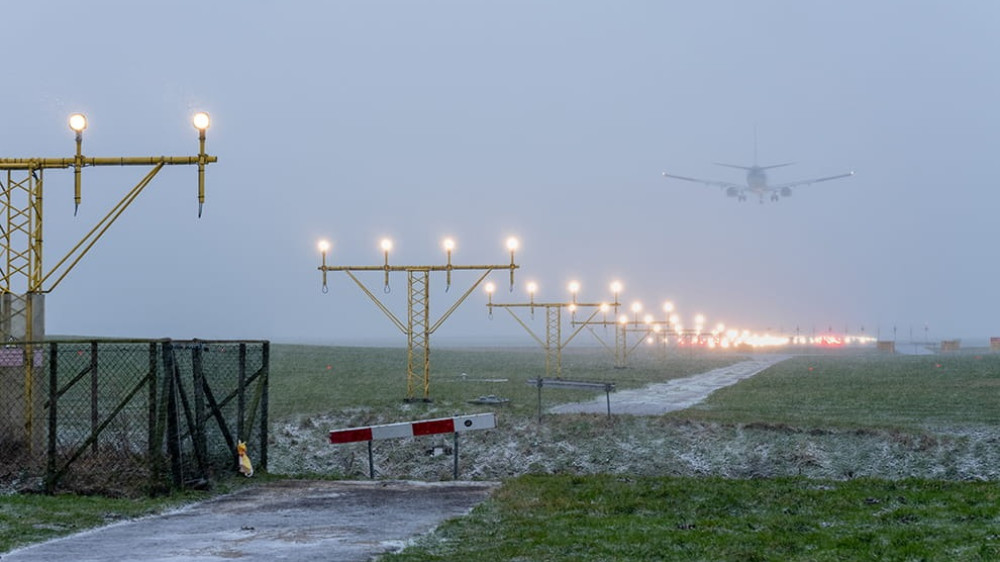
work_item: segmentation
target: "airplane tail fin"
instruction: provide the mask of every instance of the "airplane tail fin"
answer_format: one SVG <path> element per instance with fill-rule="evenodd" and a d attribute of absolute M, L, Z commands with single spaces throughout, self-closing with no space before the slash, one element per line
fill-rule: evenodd
<path fill-rule="evenodd" d="M 788 166 L 794 164 L 794 162 L 790 162 L 772 165 L 764 166 L 758 166 L 758 143 L 757 126 L 758 125 L 754 124 L 754 167 L 755 167 L 761 170 L 765 170 L 782 167 Z"/>

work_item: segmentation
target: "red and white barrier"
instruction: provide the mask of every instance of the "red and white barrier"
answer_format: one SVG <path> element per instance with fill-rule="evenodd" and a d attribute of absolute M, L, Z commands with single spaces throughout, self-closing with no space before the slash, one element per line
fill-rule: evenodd
<path fill-rule="evenodd" d="M 494 413 L 483 413 L 420 421 L 397 423 L 345 429 L 331 431 L 329 435 L 330 444 L 338 444 L 385 439 L 413 437 L 427 435 L 449 433 L 457 433 L 474 430 L 496 428 L 496 417 Z"/>

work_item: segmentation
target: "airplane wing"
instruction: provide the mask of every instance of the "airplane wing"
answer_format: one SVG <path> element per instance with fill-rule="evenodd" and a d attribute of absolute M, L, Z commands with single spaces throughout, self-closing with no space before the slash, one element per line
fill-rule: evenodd
<path fill-rule="evenodd" d="M 667 178 L 677 179 L 723 188 L 723 189 L 734 188 L 742 190 L 747 188 L 746 186 L 730 182 L 710 180 L 706 180 L 682 176 L 670 174 L 663 172 L 662 175 Z"/>
<path fill-rule="evenodd" d="M 852 171 L 848 173 L 806 180 L 801 180 L 768 186 L 768 191 L 773 191 L 805 185 L 838 179 L 854 176 L 854 172 Z"/>

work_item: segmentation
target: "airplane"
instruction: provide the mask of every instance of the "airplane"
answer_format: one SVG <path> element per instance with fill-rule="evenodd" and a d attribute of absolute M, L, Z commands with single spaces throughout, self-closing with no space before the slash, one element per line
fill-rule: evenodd
<path fill-rule="evenodd" d="M 760 203 L 764 203 L 765 196 L 769 196 L 771 202 L 776 202 L 782 197 L 790 197 L 792 193 L 792 188 L 805 185 L 854 176 L 854 171 L 836 175 L 770 185 L 765 171 L 772 169 L 791 165 L 793 162 L 763 166 L 757 165 L 757 144 L 755 131 L 754 148 L 754 165 L 747 166 L 719 163 L 715 165 L 746 170 L 746 185 L 723 181 L 706 180 L 671 174 L 663 172 L 664 177 L 705 184 L 719 187 L 724 190 L 727 197 L 737 198 L 740 202 L 747 201 L 747 192 L 756 195 Z"/>

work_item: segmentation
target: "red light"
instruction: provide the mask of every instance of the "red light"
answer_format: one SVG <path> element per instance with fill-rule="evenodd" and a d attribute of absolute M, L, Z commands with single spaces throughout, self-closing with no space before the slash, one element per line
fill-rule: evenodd
<path fill-rule="evenodd" d="M 819 337 L 818 341 L 818 345 L 825 347 L 842 347 L 844 344 L 844 339 L 842 336 L 834 335 L 824 335 Z"/>

